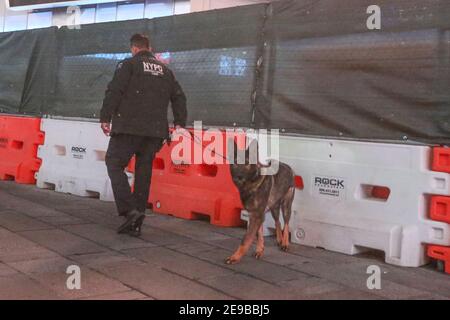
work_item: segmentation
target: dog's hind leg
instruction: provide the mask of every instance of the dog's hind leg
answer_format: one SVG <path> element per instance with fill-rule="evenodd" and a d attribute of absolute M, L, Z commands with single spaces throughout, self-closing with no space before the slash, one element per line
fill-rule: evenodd
<path fill-rule="evenodd" d="M 280 221 L 279 216 L 280 218 L 280 209 L 281 203 L 279 202 L 270 208 L 273 219 L 274 219 L 276 231 L 276 239 L 278 246 L 281 246 L 282 242 L 282 230 Z"/>
<path fill-rule="evenodd" d="M 284 226 L 282 234 L 282 239 L 281 250 L 286 251 L 288 250 L 289 244 L 289 224 L 291 216 L 292 205 L 295 193 L 295 188 L 291 187 L 286 194 L 283 199 L 282 203 L 282 207 L 284 222 Z"/>
<path fill-rule="evenodd" d="M 241 244 L 234 254 L 230 257 L 226 259 L 226 264 L 234 264 L 239 262 L 242 258 L 248 251 L 253 242 L 258 231 L 262 225 L 264 216 L 264 212 L 258 213 L 250 212 L 249 226 L 243 240 L 242 240 Z"/>
<path fill-rule="evenodd" d="M 263 257 L 264 251 L 264 238 L 263 225 L 262 223 L 259 229 L 258 228 L 257 236 L 257 240 L 256 251 L 254 255 L 256 259 L 259 259 Z"/>

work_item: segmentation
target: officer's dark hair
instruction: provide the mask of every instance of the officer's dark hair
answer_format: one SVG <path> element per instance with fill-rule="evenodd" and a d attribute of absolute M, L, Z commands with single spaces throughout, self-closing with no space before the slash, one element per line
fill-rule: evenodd
<path fill-rule="evenodd" d="M 150 47 L 150 42 L 148 37 L 142 34 L 135 34 L 131 37 L 130 42 L 130 46 L 132 47 L 134 46 L 140 49 L 149 49 Z"/>

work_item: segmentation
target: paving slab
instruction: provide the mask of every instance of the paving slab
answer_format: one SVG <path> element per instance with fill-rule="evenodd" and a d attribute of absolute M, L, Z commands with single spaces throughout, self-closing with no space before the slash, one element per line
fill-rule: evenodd
<path fill-rule="evenodd" d="M 223 266 L 218 266 L 214 264 L 202 261 L 193 256 L 186 255 L 167 248 L 159 247 L 155 247 L 153 248 L 146 248 L 142 249 L 126 250 L 125 253 L 146 262 L 150 265 L 158 266 L 165 269 L 184 276 L 184 277 L 196 280 L 211 277 L 232 273 L 232 271 Z"/>
<path fill-rule="evenodd" d="M 369 276 L 367 269 L 371 264 L 366 262 L 361 263 L 359 262 L 353 264 L 343 265 L 325 263 L 321 261 L 315 261 L 311 263 L 299 265 L 291 265 L 290 267 L 308 274 L 340 284 L 344 285 L 347 287 L 365 292 L 389 299 L 409 299 L 427 294 L 427 292 L 393 282 L 384 278 L 384 271 L 382 266 L 380 266 L 382 271 L 381 280 L 382 290 L 369 290 L 367 287 L 367 280 Z"/>
<path fill-rule="evenodd" d="M 57 210 L 61 208 L 73 208 L 77 207 L 82 208 L 89 208 L 84 202 L 86 198 L 80 197 L 74 195 L 63 193 L 53 191 L 55 190 L 45 189 L 40 189 L 35 186 L 31 185 L 21 185 L 16 189 L 17 185 L 14 186 L 10 185 L 10 187 L 5 191 L 11 195 L 15 196 L 27 201 L 37 203 L 44 206 Z M 0 191 L 2 191 L 1 186 Z"/>
<path fill-rule="evenodd" d="M 147 241 L 137 238 L 129 236 L 125 234 L 118 234 L 109 228 L 103 226 L 98 224 L 84 224 L 80 225 L 66 225 L 61 228 L 71 233 L 79 236 L 85 239 L 89 239 L 95 243 L 111 249 L 120 251 L 126 249 L 139 248 L 155 246 L 155 245 Z"/>
<path fill-rule="evenodd" d="M 82 254 L 103 252 L 107 250 L 107 248 L 101 246 L 91 241 L 81 238 L 63 230 L 54 229 L 56 230 L 34 231 L 21 232 L 20 235 L 44 247 L 54 251 L 62 255 L 67 255 Z"/>
<path fill-rule="evenodd" d="M 262 260 L 265 261 L 281 265 L 288 267 L 292 265 L 296 265 L 307 264 L 318 260 L 312 259 L 314 258 L 305 257 L 293 254 L 291 252 L 287 252 L 281 251 L 277 245 L 272 247 L 266 247 L 264 253 Z"/>
<path fill-rule="evenodd" d="M 107 252 L 85 254 L 79 255 L 72 255 L 68 257 L 72 260 L 87 266 L 95 270 L 99 270 L 106 267 L 116 267 L 121 265 L 122 263 L 127 262 L 140 263 L 137 259 L 119 252 L 111 251 L 105 251 Z M 140 264 L 146 265 L 142 263 Z"/>
<path fill-rule="evenodd" d="M 20 274 L 16 274 L 5 277 L 0 277 L 0 289 L 0 296 L 0 300 L 56 300 L 60 298 L 55 292 L 49 289 L 28 276 Z M 6 290 L 3 288 L 7 288 Z"/>
<path fill-rule="evenodd" d="M 117 208 L 115 202 L 110 202 L 100 201 L 96 199 L 88 198 L 87 198 L 84 203 L 85 206 L 90 208 L 94 210 L 99 214 L 108 215 L 117 215 Z"/>
<path fill-rule="evenodd" d="M 201 252 L 205 251 L 209 251 L 215 249 L 215 247 L 209 244 L 190 239 L 183 242 L 179 242 L 171 244 L 166 245 L 165 247 L 166 247 L 181 253 L 185 253 L 191 255 L 196 255 Z"/>
<path fill-rule="evenodd" d="M 12 210 L 2 210 L 0 213 L 0 226 L 14 232 L 21 231 L 42 230 L 51 229 L 54 228 L 50 225 L 36 219 L 30 217 L 19 212 Z"/>
<path fill-rule="evenodd" d="M 140 238 L 151 243 L 161 246 L 165 246 L 183 243 L 186 243 L 191 240 L 190 238 L 174 233 L 156 228 L 146 225 L 142 226 L 142 234 Z"/>
<path fill-rule="evenodd" d="M 58 255 L 54 252 L 19 235 L 0 227 L 0 261 L 5 262 L 11 262 L 25 260 L 30 260 L 49 257 L 54 257 Z"/>
<path fill-rule="evenodd" d="M 450 297 L 450 276 L 443 273 L 438 273 L 434 270 L 428 270 L 428 273 L 425 268 L 411 268 L 408 272 L 404 272 L 404 268 L 383 264 L 382 268 L 384 272 L 382 278 L 389 281 L 412 289 L 416 289 L 420 291 L 425 291 L 434 296 L 436 291 L 443 295 Z"/>
<path fill-rule="evenodd" d="M 239 264 L 231 265 L 224 264 L 225 260 L 232 252 L 222 249 L 213 249 L 215 250 L 202 252 L 198 254 L 198 257 L 210 262 L 224 267 L 237 273 L 244 274 L 268 283 L 276 284 L 280 282 L 295 280 L 304 276 L 311 277 L 315 277 L 312 275 L 308 275 L 293 269 L 288 268 L 261 260 L 255 259 L 252 255 L 248 255 L 243 258 Z"/>
<path fill-rule="evenodd" d="M 299 245 L 291 245 L 289 248 L 289 252 L 298 256 L 306 258 L 313 258 L 316 260 L 322 261 L 326 263 L 335 264 L 340 264 L 353 263 L 363 261 L 359 256 L 355 256 L 347 255 L 341 253 L 329 251 L 325 250 L 321 248 L 316 248 Z M 381 259 L 377 262 L 383 262 Z"/>
<path fill-rule="evenodd" d="M 243 274 L 235 273 L 227 275 L 210 278 L 200 280 L 200 282 L 208 285 L 239 299 L 272 300 L 281 300 L 294 299 L 294 294 L 289 293 L 281 287 L 270 284 Z"/>
<path fill-rule="evenodd" d="M 302 299 L 319 300 L 383 300 L 379 296 L 366 292 L 354 289 L 348 288 L 338 291 L 334 291 L 316 295 L 308 296 Z"/>
<path fill-rule="evenodd" d="M 226 250 L 234 252 L 238 248 L 242 241 L 242 239 L 229 237 L 228 239 L 212 240 L 208 241 L 207 243 L 219 248 L 226 249 Z M 249 254 L 253 253 L 255 249 L 255 243 L 253 243 L 249 251 Z"/>
<path fill-rule="evenodd" d="M 343 290 L 350 289 L 342 285 L 331 282 L 327 280 L 314 277 L 307 276 L 303 276 L 295 280 L 285 281 L 278 283 L 278 286 L 291 293 L 299 299 L 311 299 L 317 296 L 333 293 L 339 292 Z"/>
<path fill-rule="evenodd" d="M 120 267 L 102 269 L 102 273 L 107 274 L 130 287 L 146 294 L 153 298 L 160 299 L 172 299 L 177 300 L 181 299 L 194 300 L 201 300 L 230 299 L 231 297 L 224 293 L 216 289 L 173 273 L 167 271 L 155 266 L 143 266 L 132 263 L 123 263 Z"/>
<path fill-rule="evenodd" d="M 214 240 L 223 240 L 231 238 L 227 235 L 210 230 L 203 227 L 209 223 L 204 221 L 202 224 L 198 224 L 198 221 L 185 220 L 177 218 L 172 219 L 165 220 L 159 219 L 149 219 L 144 223 L 153 227 L 183 236 L 189 238 L 201 241 Z"/>
<path fill-rule="evenodd" d="M 39 273 L 34 273 L 29 276 L 32 278 L 43 286 L 56 293 L 56 295 L 62 299 L 77 299 L 98 296 L 102 296 L 108 294 L 119 293 L 131 290 L 131 289 L 119 281 L 83 266 L 80 266 L 80 280 L 81 288 L 72 290 L 68 288 L 67 284 L 70 274 L 63 272 Z"/>
<path fill-rule="evenodd" d="M 87 222 L 99 224 L 103 225 L 111 229 L 115 229 L 123 222 L 122 218 L 116 215 L 112 215 L 108 216 L 100 214 L 94 209 L 90 208 L 66 209 L 62 208 L 61 210 L 64 214 L 69 215 Z"/>
<path fill-rule="evenodd" d="M 30 201 L 24 198 L 19 195 L 12 195 L 8 193 L 1 191 L 0 194 L 0 210 L 14 210 L 24 214 L 28 216 L 35 217 L 53 216 L 57 216 L 62 214 L 61 212 L 45 205 L 46 202 L 43 198 L 41 201 L 37 202 Z"/>
<path fill-rule="evenodd" d="M 128 291 L 116 293 L 108 294 L 97 296 L 93 296 L 85 298 L 80 299 L 82 300 L 152 300 L 154 299 L 150 298 L 144 294 L 137 291 L 131 290 Z"/>
<path fill-rule="evenodd" d="M 0 263 L 0 277 L 6 277 L 17 274 L 18 272 L 19 271 L 15 270 L 9 266 L 3 263 Z"/>
<path fill-rule="evenodd" d="M 60 273 L 65 274 L 69 266 L 76 265 L 75 262 L 60 256 L 56 257 L 30 260 L 25 260 L 13 262 L 8 263 L 9 266 L 22 273 L 27 275 L 47 273 Z"/>
<path fill-rule="evenodd" d="M 71 225 L 78 224 L 76 225 L 83 224 L 88 224 L 92 222 L 88 221 L 68 215 L 64 214 L 62 214 L 57 216 L 37 217 L 36 219 L 50 225 L 55 226 L 60 226 Z"/>
<path fill-rule="evenodd" d="M 200 225 L 203 229 L 230 237 L 242 239 L 246 232 L 246 228 L 245 226 L 241 227 L 220 227 L 210 224 L 206 223 L 203 221 L 197 221 L 195 220 L 190 222 L 195 225 L 196 224 Z"/>
<path fill-rule="evenodd" d="M 123 220 L 115 213 L 115 204 L 88 198 L 78 197 L 14 183 L 0 181 L 0 288 L 8 287 L 8 291 L 0 290 L 0 299 L 103 299 L 107 300 L 198 299 L 266 299 L 270 300 L 297 299 L 377 299 L 450 300 L 450 277 L 427 266 L 420 268 L 404 268 L 387 265 L 382 254 L 373 251 L 351 256 L 319 249 L 292 244 L 288 252 L 282 252 L 276 245 L 274 237 L 265 237 L 265 255 L 260 261 L 252 257 L 254 246 L 238 265 L 229 266 L 224 263 L 226 257 L 230 256 L 240 243 L 246 228 L 220 228 L 212 225 L 207 221 L 188 221 L 169 216 L 149 213 L 144 223 L 141 238 L 134 238 L 116 234 L 116 228 Z M 82 272 L 82 291 L 67 290 L 66 280 L 69 276 L 66 272 L 69 265 L 78 265 Z M 368 265 L 377 265 L 382 269 L 381 290 L 368 290 L 367 285 L 367 269 Z"/>

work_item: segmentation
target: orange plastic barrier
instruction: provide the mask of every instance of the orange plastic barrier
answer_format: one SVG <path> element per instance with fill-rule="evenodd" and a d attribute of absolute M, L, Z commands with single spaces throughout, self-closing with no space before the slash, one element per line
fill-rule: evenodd
<path fill-rule="evenodd" d="M 431 196 L 430 213 L 430 217 L 432 220 L 450 223 L 450 197 L 446 196 Z M 440 147 L 434 147 L 433 151 L 432 170 L 440 172 L 450 173 L 450 148 Z M 444 263 L 444 271 L 448 274 L 450 274 L 450 247 L 439 246 L 433 245 L 429 245 L 427 251 L 428 256 L 433 259 L 441 261 Z"/>
<path fill-rule="evenodd" d="M 441 261 L 443 261 L 445 265 L 444 270 L 447 274 L 450 274 L 450 247 L 434 246 L 430 245 L 429 247 L 428 245 L 428 256 L 434 259 Z"/>
<path fill-rule="evenodd" d="M 432 220 L 450 223 L 450 197 L 440 196 L 432 196 L 430 206 L 430 217 Z M 450 148 L 436 147 L 433 150 L 433 160 L 431 166 L 432 170 L 442 172 L 450 173 Z M 433 245 L 429 245 L 427 251 L 428 256 L 433 259 L 441 261 L 444 263 L 444 272 L 450 274 L 450 247 L 446 247 Z"/>
<path fill-rule="evenodd" d="M 0 116 L 0 180 L 14 180 L 18 183 L 23 184 L 36 184 L 35 173 L 38 171 L 41 164 L 41 160 L 37 158 L 37 150 L 39 145 L 43 144 L 44 140 L 44 133 L 40 131 L 40 124 L 41 120 L 38 118 L 33 118 L 10 116 Z"/>
<path fill-rule="evenodd" d="M 439 147 L 435 147 L 434 149 L 433 147 L 433 153 L 432 170 L 434 171 L 450 173 L 450 148 Z"/>
<path fill-rule="evenodd" d="M 295 176 L 295 187 L 300 190 L 303 190 L 304 188 L 304 182 L 302 177 L 300 176 Z"/>
<path fill-rule="evenodd" d="M 433 196 L 431 199 L 430 212 L 430 216 L 432 220 L 438 221 L 445 222 L 450 224 L 450 197 L 440 196 Z"/>
<path fill-rule="evenodd" d="M 173 141 L 170 146 L 164 145 L 153 161 L 153 172 L 149 202 L 152 206 L 154 212 L 172 215 L 180 218 L 193 220 L 208 216 L 211 224 L 224 227 L 241 226 L 245 224 L 240 218 L 242 206 L 239 193 L 231 178 L 229 165 L 225 163 L 226 159 L 223 164 L 174 164 L 171 157 L 172 151 L 180 142 Z M 209 148 L 210 141 L 203 142 L 193 138 L 191 145 L 191 163 L 193 163 L 194 155 L 194 148 L 199 148 L 203 152 L 214 149 Z M 226 141 L 220 153 L 217 149 L 215 155 L 226 157 Z M 129 172 L 134 172 L 133 163 L 129 167 Z M 225 137 L 225 132 L 220 133 Z M 245 139 L 244 134 L 240 135 Z M 175 161 L 180 159 L 173 159 Z"/>
<path fill-rule="evenodd" d="M 375 199 L 378 199 L 387 201 L 387 200 L 389 197 L 391 192 L 389 188 L 387 187 L 378 186 L 374 186 L 372 189 L 371 193 L 371 197 Z"/>

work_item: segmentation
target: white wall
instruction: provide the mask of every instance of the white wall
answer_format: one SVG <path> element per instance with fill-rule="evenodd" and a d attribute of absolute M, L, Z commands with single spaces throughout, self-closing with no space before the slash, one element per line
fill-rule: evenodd
<path fill-rule="evenodd" d="M 82 9 L 81 20 L 81 24 L 134 19 L 149 18 L 209 10 L 267 2 L 270 0 L 145 0 L 145 3 L 122 3 L 100 4 L 90 7 Z M 5 0 L 0 0 L 0 32 L 20 30 L 53 26 L 59 26 L 67 25 L 67 16 L 65 8 L 58 8 L 42 12 L 38 12 L 16 11 L 6 10 Z"/>
<path fill-rule="evenodd" d="M 22 30 L 27 28 L 28 22 L 28 12 L 17 12 L 6 10 L 6 2 L 5 0 L 1 0 L 2 4 L 3 11 L 2 15 L 3 21 L 2 25 L 0 25 L 0 31 L 7 31 Z"/>
<path fill-rule="evenodd" d="M 113 21 L 148 18 L 188 13 L 192 10 L 190 0 L 145 0 L 145 2 L 139 3 L 115 3 L 94 5 L 93 7 L 83 8 L 81 14 L 81 24 L 91 23 Z M 5 0 L 0 0 L 0 32 L 20 30 L 53 26 L 61 26 L 69 24 L 65 8 L 59 8 L 51 10 L 35 12 L 6 10 Z"/>
<path fill-rule="evenodd" d="M 5 8 L 5 3 L 7 2 L 0 0 L 0 32 L 3 31 L 4 22 Z"/>

